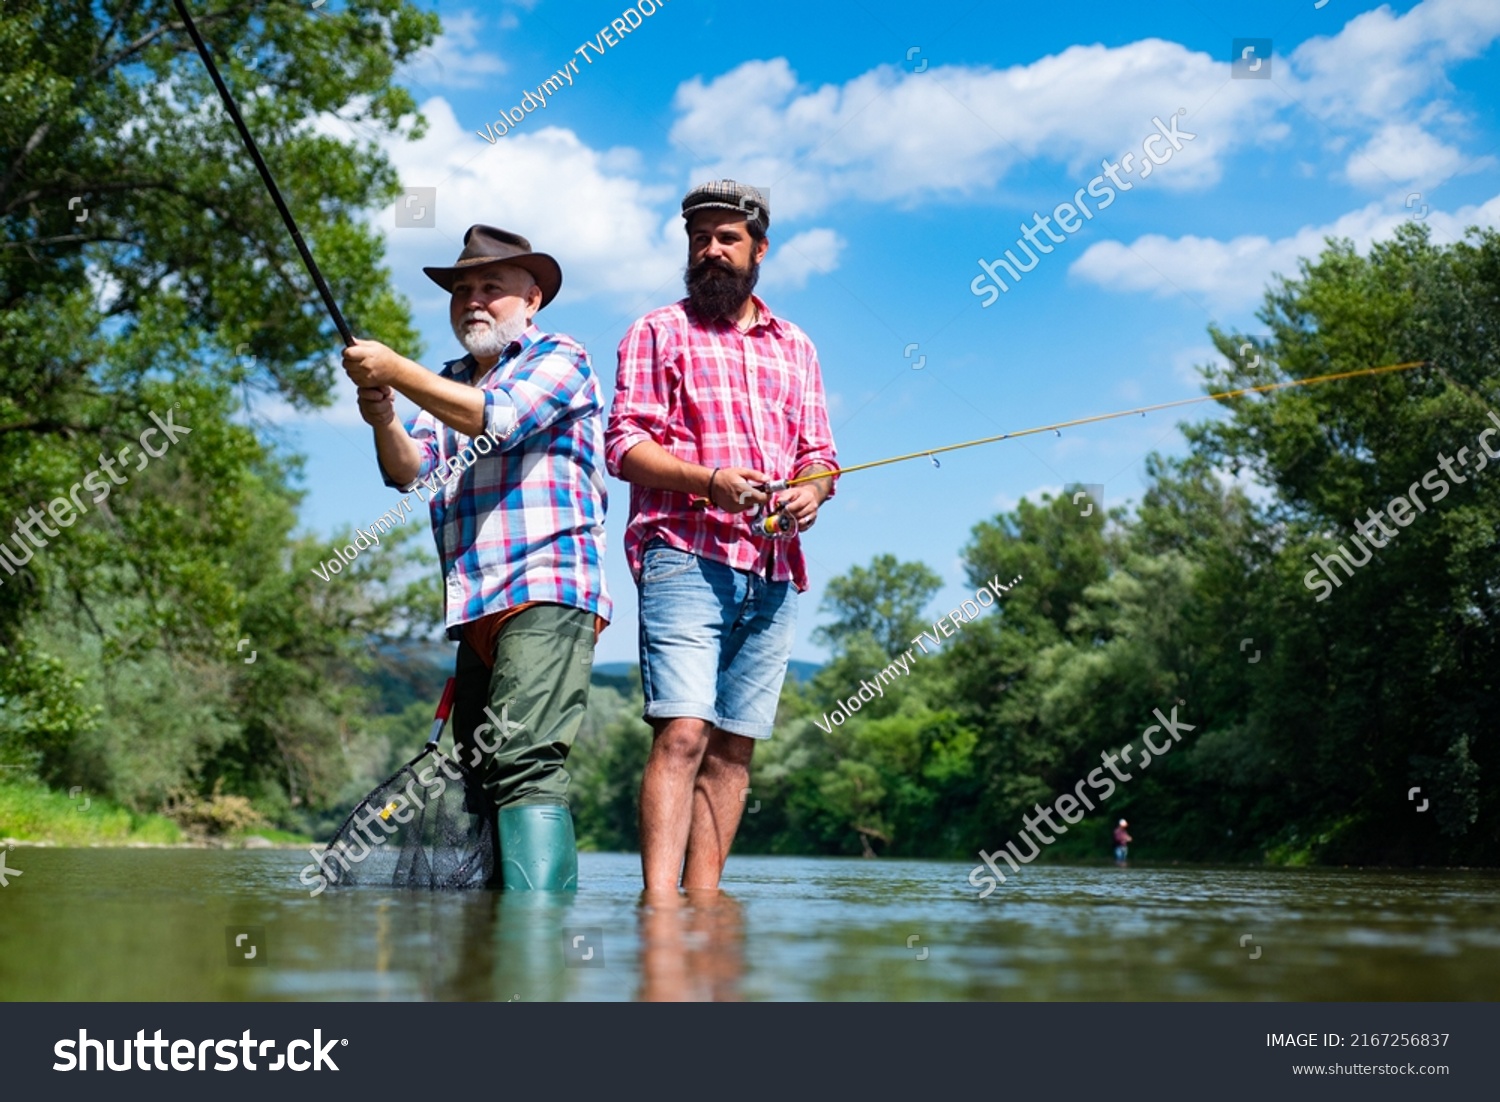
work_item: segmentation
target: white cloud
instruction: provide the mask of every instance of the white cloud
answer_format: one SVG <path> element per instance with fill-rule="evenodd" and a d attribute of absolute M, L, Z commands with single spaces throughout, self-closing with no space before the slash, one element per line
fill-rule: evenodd
<path fill-rule="evenodd" d="M 562 294 L 572 299 L 607 296 L 632 304 L 657 297 L 662 284 L 676 284 L 684 259 L 684 240 L 677 217 L 661 213 L 672 205 L 677 189 L 667 185 L 650 185 L 637 178 L 641 158 L 632 150 L 597 151 L 587 146 L 570 130 L 544 126 L 509 135 L 493 146 L 460 126 L 447 99 L 435 97 L 421 105 L 429 126 L 423 138 L 413 142 L 386 139 L 381 145 L 405 187 L 437 187 L 436 229 L 395 227 L 395 206 L 374 213 L 371 223 L 386 236 L 388 262 L 405 288 L 421 266 L 448 265 L 460 253 L 464 231 L 475 222 L 495 225 L 527 236 L 535 249 L 554 255 L 565 273 Z M 418 302 L 418 308 L 447 305 L 441 291 L 432 285 L 432 302 Z M 417 286 L 426 291 L 425 277 L 416 274 Z M 341 124 L 324 122 L 331 131 Z"/>
<path fill-rule="evenodd" d="M 375 215 L 399 276 L 456 256 L 466 226 L 483 221 L 522 232 L 562 262 L 568 298 L 606 297 L 621 309 L 645 308 L 678 284 L 684 257 L 676 205 L 682 185 L 724 175 L 770 187 L 779 225 L 852 200 L 902 206 L 943 198 L 975 204 L 1007 201 L 1003 179 L 1029 163 L 1063 165 L 1074 181 L 1087 181 L 1105 155 L 1117 160 L 1155 130 L 1151 120 L 1187 107 L 1181 128 L 1196 135 L 1145 187 L 1200 188 L 1218 181 L 1233 149 L 1284 141 L 1300 111 L 1282 91 L 1354 130 L 1319 140 L 1339 157 L 1345 177 L 1362 186 L 1398 185 L 1385 202 L 1281 239 L 1142 236 L 1134 245 L 1096 243 L 1072 266 L 1077 275 L 1124 290 L 1172 290 L 1152 268 L 1171 273 L 1173 284 L 1227 306 L 1255 303 L 1270 272 L 1295 273 L 1297 257 L 1317 255 L 1328 232 L 1366 243 L 1412 212 L 1398 207 L 1402 190 L 1431 187 L 1454 174 L 1482 166 L 1436 135 L 1454 133 L 1463 120 L 1440 100 L 1416 108 L 1417 98 L 1447 89 L 1444 67 L 1480 53 L 1500 32 L 1500 7 L 1491 0 L 1426 0 L 1402 16 L 1385 7 L 1361 14 L 1332 36 L 1309 40 L 1277 65 L 1275 81 L 1226 81 L 1227 60 L 1156 38 L 1116 46 L 1080 45 L 1010 68 L 941 65 L 920 73 L 882 65 L 841 83 L 805 87 L 785 58 L 746 61 L 718 77 L 686 80 L 676 90 L 671 137 L 697 161 L 689 180 L 653 181 L 653 165 L 635 148 L 593 149 L 570 130 L 547 126 L 540 111 L 494 146 L 460 127 L 447 98 L 427 99 L 428 133 L 418 142 L 381 141 L 405 185 L 439 187 L 437 230 L 396 230 L 390 209 Z M 790 289 L 836 267 L 846 243 L 834 229 L 819 226 L 774 243 L 765 278 Z M 455 42 L 478 25 L 466 11 L 448 20 Z M 472 55 L 457 71 L 478 72 L 484 55 Z"/>
<path fill-rule="evenodd" d="M 443 32 L 432 45 L 417 53 L 397 74 L 398 81 L 424 89 L 442 87 L 460 89 L 482 88 L 490 78 L 506 72 L 508 68 L 498 55 L 471 48 L 470 44 L 481 39 L 486 28 L 480 18 L 471 11 L 459 11 L 443 18 Z"/>
<path fill-rule="evenodd" d="M 1493 157 L 1473 163 L 1459 150 L 1444 143 L 1415 124 L 1393 123 L 1381 128 L 1364 147 L 1351 154 L 1346 166 L 1346 173 L 1351 183 L 1364 187 L 1383 191 L 1402 184 L 1430 189 L 1457 174 L 1493 164 Z"/>
<path fill-rule="evenodd" d="M 421 105 L 428 129 L 419 141 L 382 137 L 381 146 L 404 186 L 437 188 L 435 228 L 396 227 L 395 213 L 402 201 L 371 215 L 371 224 L 386 238 L 388 262 L 399 286 L 413 298 L 416 309 L 446 311 L 447 297 L 420 273 L 422 266 L 449 265 L 459 255 L 465 230 L 474 223 L 495 225 L 526 236 L 536 250 L 553 254 L 564 271 L 563 295 L 570 301 L 603 297 L 622 310 L 640 312 L 660 304 L 662 294 L 679 295 L 686 252 L 677 185 L 646 182 L 646 159 L 633 147 L 593 150 L 569 129 L 542 125 L 539 116 L 493 145 L 459 125 L 449 101 L 435 96 Z M 768 259 L 765 276 L 773 285 L 800 289 L 813 274 L 834 270 L 846 241 L 830 229 L 812 229 L 773 244 L 774 259 Z M 344 141 L 357 136 L 342 121 L 324 116 L 317 128 Z"/>
<path fill-rule="evenodd" d="M 1426 0 L 1399 16 L 1387 4 L 1352 18 L 1336 35 L 1306 40 L 1293 53 L 1290 59 L 1295 78 L 1286 83 L 1290 91 L 1320 118 L 1336 123 L 1377 120 L 1384 122 L 1407 111 L 1419 98 L 1448 90 L 1447 66 L 1481 55 L 1500 34 L 1500 5 L 1491 0 Z"/>
<path fill-rule="evenodd" d="M 1202 186 L 1219 178 L 1223 156 L 1250 131 L 1266 125 L 1282 100 L 1252 89 L 1239 96 L 1213 97 L 1224 82 L 1225 62 L 1159 38 L 1119 46 L 1074 46 L 1026 65 L 1003 68 L 949 66 L 914 74 L 892 66 L 879 66 L 843 84 L 803 88 L 786 58 L 746 62 L 707 83 L 697 77 L 679 86 L 674 104 L 680 114 L 670 136 L 709 165 L 694 176 L 721 175 L 773 186 L 772 202 L 778 214 L 805 216 L 847 199 L 908 204 L 933 196 L 976 197 L 993 192 L 996 181 L 1027 161 L 1065 164 L 1075 177 L 1099 172 L 1099 159 L 1134 149 L 1155 130 L 1152 119 L 1207 104 L 1204 118 L 1187 117 L 1181 128 L 1197 134 L 1156 179 L 1171 188 Z"/>
<path fill-rule="evenodd" d="M 1196 390 L 1203 386 L 1203 379 L 1197 368 L 1202 365 L 1210 364 L 1216 367 L 1227 366 L 1228 362 L 1213 344 L 1206 344 L 1182 348 L 1171 356 L 1171 374 L 1174 379 Z"/>
<path fill-rule="evenodd" d="M 1114 291 L 1148 291 L 1167 296 L 1180 290 L 1203 296 L 1220 309 L 1242 310 L 1258 304 L 1272 274 L 1297 275 L 1299 258 L 1316 258 L 1324 249 L 1324 237 L 1350 238 L 1362 252 L 1375 240 L 1390 237 L 1396 226 L 1418 212 L 1401 207 L 1393 210 L 1375 202 L 1322 226 L 1305 226 L 1293 235 L 1273 240 L 1263 235 L 1244 235 L 1228 241 L 1190 235 L 1174 239 L 1154 234 L 1142 236 L 1127 246 L 1118 242 L 1101 242 L 1090 247 L 1072 266 L 1069 273 Z M 1468 226 L 1500 227 L 1500 198 L 1500 194 L 1481 205 L 1464 207 L 1452 214 L 1434 210 L 1425 216 L 1437 239 L 1458 240 Z M 1170 282 L 1160 273 L 1171 272 Z"/>
<path fill-rule="evenodd" d="M 1235 81 L 1226 88 L 1227 60 L 1155 37 L 1118 46 L 1076 45 L 1023 65 L 1000 69 L 983 66 L 938 66 L 919 73 L 882 65 L 839 84 L 803 85 L 785 57 L 748 61 L 713 79 L 694 78 L 678 86 L 672 137 L 702 163 L 693 176 L 722 175 L 773 187 L 778 214 L 811 215 L 848 200 L 907 205 L 935 198 L 973 201 L 1003 194 L 995 185 L 1026 163 L 1062 164 L 1076 181 L 1098 172 L 1101 157 L 1117 158 L 1152 133 L 1152 119 L 1186 108 L 1184 127 L 1198 134 L 1155 179 L 1169 189 L 1203 188 L 1217 182 L 1231 153 L 1248 143 L 1281 144 L 1307 123 L 1303 107 L 1333 126 L 1355 131 L 1319 136 L 1334 154 L 1367 140 L 1345 169 L 1354 182 L 1370 186 L 1383 172 L 1397 182 L 1436 182 L 1464 166 L 1460 152 L 1415 127 L 1441 119 L 1456 128 L 1464 119 L 1438 99 L 1449 87 L 1446 68 L 1483 53 L 1500 33 L 1500 5 L 1493 0 L 1427 0 L 1400 16 L 1386 6 L 1355 16 L 1335 34 L 1306 40 L 1288 57 L 1277 57 L 1274 81 Z"/>
<path fill-rule="evenodd" d="M 797 234 L 779 245 L 773 241 L 763 269 L 765 286 L 786 289 L 799 289 L 805 286 L 813 273 L 826 274 L 838 268 L 839 257 L 847 243 L 837 232 L 824 228 L 817 228 Z"/>
<path fill-rule="evenodd" d="M 1043 495 L 1048 495 L 1054 499 L 1063 497 L 1064 487 L 1058 484 L 1044 484 L 1026 491 L 1019 496 L 1004 492 L 995 495 L 991 500 L 991 504 L 995 509 L 1005 512 L 1015 511 L 1022 499 L 1026 499 L 1035 504 L 1039 504 Z"/>
<path fill-rule="evenodd" d="M 85 264 L 85 275 L 94 297 L 94 306 L 100 313 L 108 313 L 117 302 L 123 289 L 122 282 L 96 264 L 90 262 Z"/>
<path fill-rule="evenodd" d="M 315 409 L 295 408 L 280 395 L 257 392 L 246 396 L 250 407 L 249 413 L 256 421 L 280 425 L 321 425 L 349 440 L 362 439 L 369 429 L 359 410 L 355 387 L 339 372 L 333 392 L 334 404 L 328 407 Z M 403 423 L 419 413 L 419 408 L 399 392 L 394 399 L 397 416 Z M 351 434 L 350 429 L 361 430 Z"/>

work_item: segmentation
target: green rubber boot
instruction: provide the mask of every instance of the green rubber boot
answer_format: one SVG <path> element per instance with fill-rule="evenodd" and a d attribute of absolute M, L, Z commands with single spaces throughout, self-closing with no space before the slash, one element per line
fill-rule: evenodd
<path fill-rule="evenodd" d="M 577 858 L 573 822 L 568 807 L 555 805 L 502 806 L 498 814 L 502 885 L 505 890 L 573 891 L 577 889 Z"/>

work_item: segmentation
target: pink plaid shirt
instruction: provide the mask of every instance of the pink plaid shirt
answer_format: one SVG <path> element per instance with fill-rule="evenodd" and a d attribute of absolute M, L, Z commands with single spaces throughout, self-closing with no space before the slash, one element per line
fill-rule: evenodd
<path fill-rule="evenodd" d="M 798 326 L 774 316 L 762 300 L 753 296 L 761 317 L 745 334 L 728 321 L 704 321 L 693 313 L 686 299 L 647 314 L 633 325 L 620 344 L 616 390 L 605 433 L 606 470 L 618 478 L 625 453 L 644 440 L 652 440 L 678 459 L 710 468 L 738 466 L 759 469 L 774 478 L 794 478 L 815 465 L 837 469 L 818 359 L 812 342 Z M 632 575 L 639 580 L 643 547 L 654 536 L 672 547 L 807 590 L 808 580 L 799 537 L 775 540 L 752 533 L 746 514 L 732 514 L 714 507 L 693 511 L 687 494 L 632 485 L 624 549 Z"/>

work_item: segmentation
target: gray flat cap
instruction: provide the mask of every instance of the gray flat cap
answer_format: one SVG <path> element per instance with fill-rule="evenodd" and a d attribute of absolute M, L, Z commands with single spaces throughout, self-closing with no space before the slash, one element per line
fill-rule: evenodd
<path fill-rule="evenodd" d="M 682 202 L 682 214 L 685 220 L 690 220 L 693 214 L 703 209 L 724 209 L 740 211 L 745 214 L 748 222 L 757 227 L 763 236 L 767 231 L 770 223 L 768 196 L 760 189 L 731 180 L 718 180 L 698 185 L 689 192 Z"/>

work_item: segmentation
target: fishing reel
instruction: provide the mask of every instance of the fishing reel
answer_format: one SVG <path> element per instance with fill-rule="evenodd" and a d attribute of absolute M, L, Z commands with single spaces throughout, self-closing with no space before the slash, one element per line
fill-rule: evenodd
<path fill-rule="evenodd" d="M 763 538 L 778 539 L 791 539 L 799 533 L 799 523 L 784 503 L 772 509 L 770 504 L 772 495 L 787 488 L 787 480 L 780 479 L 759 485 L 759 489 L 767 495 L 767 501 L 758 505 L 747 516 L 752 533 Z M 747 494 L 741 494 L 740 501 L 744 502 Z"/>
<path fill-rule="evenodd" d="M 762 538 L 777 539 L 791 539 L 799 533 L 799 524 L 785 504 L 771 508 L 771 495 L 788 489 L 788 479 L 777 479 L 761 484 L 755 484 L 756 490 L 767 495 L 767 500 L 744 513 L 749 525 L 751 534 Z M 690 506 L 695 509 L 707 509 L 710 505 L 708 498 L 694 497 Z M 739 496 L 740 503 L 746 503 L 750 491 L 745 491 Z"/>
<path fill-rule="evenodd" d="M 771 511 L 765 504 L 759 507 L 750 518 L 751 531 L 756 535 L 772 539 L 791 539 L 799 533 L 799 525 L 794 515 L 783 505 Z"/>

